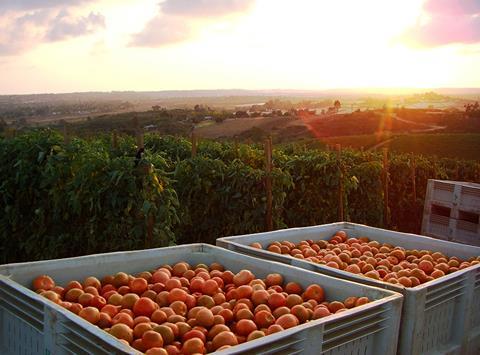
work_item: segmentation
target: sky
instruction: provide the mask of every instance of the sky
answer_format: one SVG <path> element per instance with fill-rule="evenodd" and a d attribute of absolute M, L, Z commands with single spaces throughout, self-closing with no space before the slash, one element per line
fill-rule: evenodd
<path fill-rule="evenodd" d="M 0 94 L 128 90 L 143 91 L 201 89 L 284 89 L 317 90 L 339 88 L 397 88 L 480 87 L 480 0 L 132 0 L 0 0 Z"/>

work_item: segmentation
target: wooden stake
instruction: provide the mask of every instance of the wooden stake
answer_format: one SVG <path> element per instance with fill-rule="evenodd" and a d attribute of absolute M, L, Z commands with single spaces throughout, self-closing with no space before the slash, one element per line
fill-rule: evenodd
<path fill-rule="evenodd" d="M 62 124 L 63 126 L 62 131 L 63 129 L 64 144 L 69 144 L 69 138 L 68 134 L 67 125 L 65 120 L 62 120 Z"/>
<path fill-rule="evenodd" d="M 266 177 L 265 181 L 266 193 L 266 230 L 269 231 L 273 230 L 273 225 L 272 202 L 272 179 L 271 175 L 272 169 L 272 142 L 271 138 L 265 139 L 265 167 Z"/>
<path fill-rule="evenodd" d="M 195 133 L 192 132 L 191 136 L 192 152 L 192 157 L 196 157 L 197 153 L 197 138 L 195 134 Z"/>
<path fill-rule="evenodd" d="M 344 193 L 343 178 L 343 170 L 341 166 L 341 145 L 336 143 L 335 147 L 337 154 L 337 164 L 339 172 L 339 178 L 338 199 L 338 220 L 343 222 L 344 218 L 344 208 L 343 197 Z"/>
<path fill-rule="evenodd" d="M 117 130 L 114 130 L 112 136 L 112 145 L 113 149 L 117 149 L 118 147 L 118 141 Z"/>
<path fill-rule="evenodd" d="M 150 213 L 149 213 L 147 225 L 146 235 L 145 244 L 145 248 L 150 248 L 152 247 L 153 239 L 154 219 L 152 214 Z"/>
<path fill-rule="evenodd" d="M 137 148 L 140 149 L 144 148 L 144 140 L 143 131 L 140 127 L 139 121 L 137 116 L 136 115 L 133 119 L 133 121 L 135 133 Z"/>
<path fill-rule="evenodd" d="M 16 129 L 14 127 L 10 128 L 7 127 L 5 133 L 5 137 L 10 138 L 15 138 L 16 134 Z"/>
<path fill-rule="evenodd" d="M 388 150 L 387 148 L 383 148 L 383 177 L 384 199 L 384 225 L 386 229 L 387 227 L 388 229 L 390 220 L 389 211 L 388 204 L 389 206 L 388 184 Z"/>
<path fill-rule="evenodd" d="M 239 139 L 235 138 L 234 143 L 235 154 L 236 158 L 239 158 L 239 147 L 238 140 Z"/>
<path fill-rule="evenodd" d="M 417 197 L 416 192 L 416 163 L 415 158 L 413 155 L 411 162 L 411 169 L 412 187 L 412 194 L 414 206 L 415 206 Z"/>

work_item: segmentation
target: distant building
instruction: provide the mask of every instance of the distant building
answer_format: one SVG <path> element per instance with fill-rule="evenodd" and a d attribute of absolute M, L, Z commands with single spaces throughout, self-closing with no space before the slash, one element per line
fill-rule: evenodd
<path fill-rule="evenodd" d="M 157 127 L 158 126 L 151 124 L 153 125 L 150 125 L 144 126 L 144 130 L 148 131 L 152 131 L 156 129 Z"/>

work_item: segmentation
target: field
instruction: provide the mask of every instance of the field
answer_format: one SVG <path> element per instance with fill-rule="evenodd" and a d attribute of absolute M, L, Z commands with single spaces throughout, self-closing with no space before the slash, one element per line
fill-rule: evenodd
<path fill-rule="evenodd" d="M 271 135 L 275 142 L 292 142 L 302 139 L 316 138 L 322 140 L 329 137 L 374 135 L 366 142 L 362 142 L 362 146 L 371 145 L 380 141 L 390 134 L 414 131 L 420 128 L 431 128 L 416 122 L 412 122 L 399 118 L 395 115 L 378 111 L 367 111 L 344 114 L 328 115 L 323 116 L 313 115 L 290 117 L 258 117 L 234 119 L 197 129 L 198 136 L 209 138 L 241 138 L 255 140 L 255 138 Z M 359 141 L 365 137 L 352 138 Z M 263 131 L 263 135 L 258 133 Z"/>
<path fill-rule="evenodd" d="M 115 130 L 120 133 L 133 135 L 135 131 L 133 117 L 138 118 L 140 128 L 163 135 L 173 135 L 187 137 L 193 132 L 202 139 L 209 139 L 250 143 L 262 143 L 267 137 L 271 137 L 275 145 L 282 146 L 295 143 L 299 147 L 323 149 L 339 144 L 344 148 L 349 148 L 368 151 L 385 147 L 395 152 L 471 160 L 479 160 L 478 155 L 480 148 L 480 120 L 477 116 L 468 117 L 458 110 L 396 108 L 376 109 L 350 112 L 343 108 L 339 113 L 327 114 L 292 113 L 285 111 L 256 112 L 249 117 L 236 117 L 235 111 L 223 109 L 213 109 L 207 106 L 188 108 L 188 105 L 183 108 L 164 109 L 107 114 L 67 121 L 66 125 L 69 135 L 87 137 L 100 133 L 109 134 Z M 271 99 L 266 104 L 282 108 L 285 102 Z M 62 131 L 64 123 L 57 119 L 51 127 Z M 248 110 L 248 105 L 241 105 L 240 110 Z M 251 100 L 258 101 L 260 97 L 252 97 Z M 198 99 L 201 103 L 203 98 L 189 98 L 193 100 Z M 20 130 L 29 130 L 28 126 Z"/>
<path fill-rule="evenodd" d="M 427 155 L 436 155 L 441 157 L 445 157 L 463 159 L 480 160 L 480 134 L 417 134 L 413 135 L 403 135 L 396 137 L 385 146 L 396 152 Z"/>
<path fill-rule="evenodd" d="M 322 138 L 321 141 L 326 144 L 333 146 L 339 144 L 343 147 L 347 147 L 355 149 L 362 149 L 366 150 L 384 142 L 387 140 L 392 138 L 392 135 L 388 133 L 382 134 L 357 135 L 347 136 L 342 136 L 330 137 Z"/>
<path fill-rule="evenodd" d="M 253 128 L 268 132 L 283 128 L 290 124 L 291 119 L 280 117 L 253 117 L 249 118 L 228 119 L 221 123 L 216 123 L 206 126 L 202 126 L 196 129 L 196 133 L 201 137 L 214 139 L 221 138 L 230 138 L 244 135 L 247 132 Z"/>
<path fill-rule="evenodd" d="M 419 134 L 397 135 L 384 134 L 382 135 L 368 135 L 346 136 L 330 137 L 321 139 L 322 143 L 332 146 L 339 144 L 343 147 L 368 150 L 377 149 L 385 147 L 393 152 L 404 153 L 412 153 L 416 155 L 433 156 L 470 160 L 480 160 L 480 134 L 474 133 L 460 133 L 456 134 L 436 133 L 434 134 Z"/>

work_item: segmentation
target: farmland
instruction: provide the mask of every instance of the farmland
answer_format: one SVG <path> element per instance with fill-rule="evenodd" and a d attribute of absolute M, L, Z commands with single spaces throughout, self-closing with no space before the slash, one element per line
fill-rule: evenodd
<path fill-rule="evenodd" d="M 339 144 L 343 147 L 347 147 L 357 149 L 369 149 L 388 140 L 392 138 L 392 135 L 387 133 L 382 134 L 359 135 L 345 136 L 339 136 L 322 138 L 321 141 L 329 145 L 334 145 Z"/>
<path fill-rule="evenodd" d="M 346 147 L 357 149 L 387 148 L 392 151 L 400 153 L 412 153 L 416 155 L 435 156 L 471 160 L 480 160 L 480 134 L 476 133 L 461 133 L 455 134 L 437 133 L 435 134 L 422 134 L 392 135 L 388 134 L 378 135 L 341 136 L 335 137 L 322 138 L 321 142 L 332 146 L 336 144 Z"/>
<path fill-rule="evenodd" d="M 465 159 L 480 160 L 480 134 L 473 134 L 465 133 L 463 134 L 425 134 L 403 135 L 397 137 L 386 145 L 390 149 L 395 152 L 410 153 L 426 155 L 433 155 L 452 158 Z"/>

